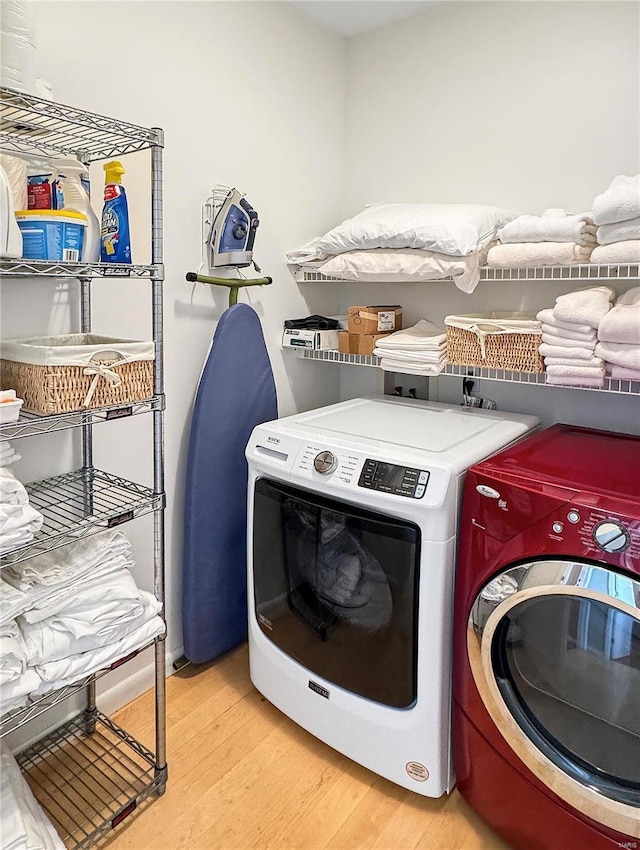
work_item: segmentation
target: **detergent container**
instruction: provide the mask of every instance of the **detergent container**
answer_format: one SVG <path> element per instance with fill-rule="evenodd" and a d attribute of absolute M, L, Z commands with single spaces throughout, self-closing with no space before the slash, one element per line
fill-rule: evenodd
<path fill-rule="evenodd" d="M 0 165 L 0 257 L 16 259 L 22 257 L 22 238 L 15 218 L 12 188 L 8 177 L 3 167 Z"/>
<path fill-rule="evenodd" d="M 68 211 L 72 210 L 83 214 L 87 220 L 83 251 L 81 258 L 83 262 L 96 263 L 100 261 L 100 225 L 97 217 L 91 206 L 89 195 L 86 186 L 88 182 L 88 170 L 79 160 L 72 158 L 60 158 L 54 162 L 53 184 L 60 191 L 62 200 L 62 208 Z"/>
<path fill-rule="evenodd" d="M 104 165 L 105 173 L 104 206 L 102 215 L 101 236 L 101 249 L 100 256 L 101 262 L 108 263 L 131 264 L 131 252 L 127 198 L 121 180 L 125 170 L 120 162 L 112 161 Z"/>
<path fill-rule="evenodd" d="M 59 262 L 77 262 L 81 260 L 88 218 L 82 213 L 71 210 L 27 210 L 16 212 L 15 217 L 21 232 L 23 245 L 22 256 L 29 259 Z"/>

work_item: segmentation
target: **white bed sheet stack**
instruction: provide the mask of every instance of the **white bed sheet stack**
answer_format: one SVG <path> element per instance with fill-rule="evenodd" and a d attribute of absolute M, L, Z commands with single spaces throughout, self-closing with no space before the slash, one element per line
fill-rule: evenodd
<path fill-rule="evenodd" d="M 43 516 L 30 505 L 27 491 L 7 465 L 20 458 L 17 452 L 13 451 L 8 444 L 4 444 L 4 456 L 0 458 L 0 525 L 0 553 L 28 543 L 32 540 L 35 534 L 42 527 Z"/>
<path fill-rule="evenodd" d="M 2 850 L 65 850 L 65 845 L 33 795 L 14 757 L 8 750 L 0 745 L 0 833 L 2 844 Z"/>
<path fill-rule="evenodd" d="M 607 371 L 613 378 L 621 380 L 640 381 L 640 287 L 634 287 L 619 297 L 612 310 L 605 315 L 598 328 L 598 342 L 595 353 L 606 361 Z"/>
<path fill-rule="evenodd" d="M 416 325 L 388 335 L 378 341 L 373 353 L 381 358 L 380 367 L 386 371 L 429 376 L 441 374 L 446 361 L 446 334 L 443 328 L 435 325 L 426 319 L 422 319 Z"/>
<path fill-rule="evenodd" d="M 134 564 L 129 541 L 120 531 L 107 531 L 63 548 L 5 568 L 0 585 L 0 609 L 13 614 L 24 656 L 23 677 L 27 678 L 20 694 L 25 702 L 27 695 L 39 695 L 70 684 L 109 665 L 146 644 L 165 631 L 160 604 L 154 595 L 138 589 L 130 570 Z M 5 713 L 20 705 L 16 696 L 11 705 L 2 687 L 0 713 Z M 13 628 L 7 638 L 16 636 Z M 6 669 L 12 669 L 7 657 Z"/>
<path fill-rule="evenodd" d="M 554 308 L 540 311 L 536 316 L 542 323 L 542 341 L 539 350 L 545 361 L 547 383 L 553 385 L 595 387 L 603 387 L 605 375 L 605 362 L 597 353 L 597 328 L 610 309 L 615 293 L 609 287 L 601 286 L 572 292 L 558 297 Z"/>
<path fill-rule="evenodd" d="M 487 262 L 490 267 L 518 268 L 565 265 L 589 263 L 592 251 L 596 245 L 596 229 L 590 212 L 579 214 L 568 214 L 564 209 L 548 209 L 541 216 L 523 215 L 504 225 L 498 233 L 500 244 L 489 249 Z"/>
<path fill-rule="evenodd" d="M 632 176 L 618 175 L 612 182 L 606 191 L 595 198 L 593 209 L 593 218 L 598 227 L 597 234 L 598 246 L 593 253 L 591 262 L 601 264 L 640 263 L 640 175 Z"/>

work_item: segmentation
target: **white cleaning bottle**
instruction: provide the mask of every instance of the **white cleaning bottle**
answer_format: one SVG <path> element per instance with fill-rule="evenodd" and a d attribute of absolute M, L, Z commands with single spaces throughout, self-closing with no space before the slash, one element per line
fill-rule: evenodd
<path fill-rule="evenodd" d="M 100 260 L 100 225 L 97 217 L 91 205 L 90 200 L 82 179 L 87 173 L 87 168 L 80 161 L 73 158 L 61 158 L 55 160 L 52 178 L 52 183 L 61 185 L 64 208 L 84 214 L 87 219 L 87 227 L 81 261 L 95 263 Z"/>

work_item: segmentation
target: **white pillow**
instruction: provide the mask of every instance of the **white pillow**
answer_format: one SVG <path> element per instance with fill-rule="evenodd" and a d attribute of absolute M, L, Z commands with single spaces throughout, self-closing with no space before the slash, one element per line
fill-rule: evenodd
<path fill-rule="evenodd" d="M 459 204 L 402 204 L 398 203 L 372 206 L 334 228 L 320 238 L 317 244 L 317 250 L 328 255 L 334 255 L 354 250 L 380 248 L 400 249 L 405 248 L 422 249 L 452 256 L 464 256 L 476 252 L 494 239 L 498 228 L 517 217 L 517 213 L 492 206 Z"/>
<path fill-rule="evenodd" d="M 350 251 L 337 255 L 318 267 L 317 271 L 328 276 L 350 281 L 373 282 L 413 282 L 441 280 L 452 276 L 457 287 L 468 293 L 474 290 L 479 280 L 479 270 L 486 257 L 486 251 L 463 257 L 455 257 L 428 251 L 408 249 L 378 249 Z"/>

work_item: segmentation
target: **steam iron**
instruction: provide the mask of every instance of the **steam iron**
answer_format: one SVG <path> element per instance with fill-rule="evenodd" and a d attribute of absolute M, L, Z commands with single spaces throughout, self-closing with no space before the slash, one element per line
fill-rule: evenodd
<path fill-rule="evenodd" d="M 207 204 L 211 225 L 207 240 L 208 263 L 210 268 L 227 267 L 247 267 L 253 263 L 253 248 L 256 232 L 259 225 L 258 215 L 243 195 L 235 189 L 217 184 Z"/>

